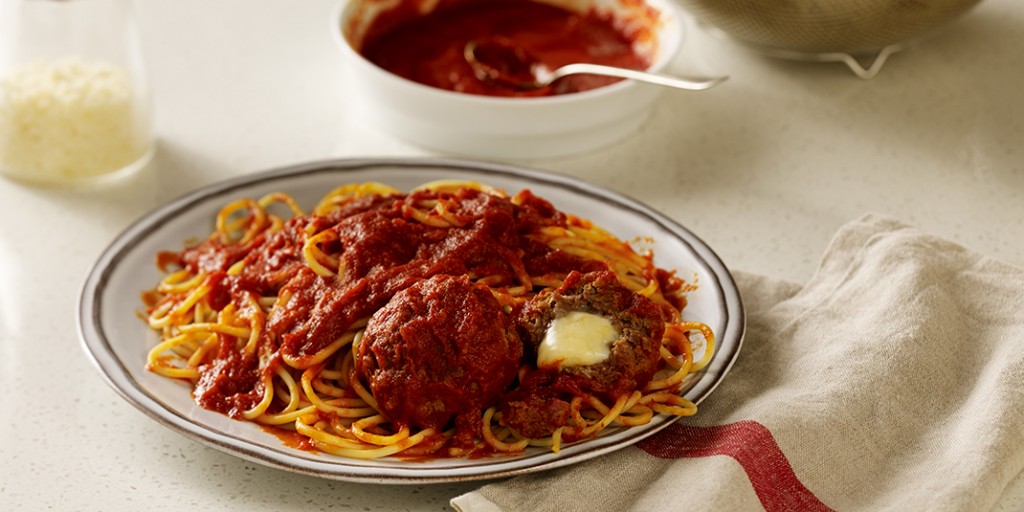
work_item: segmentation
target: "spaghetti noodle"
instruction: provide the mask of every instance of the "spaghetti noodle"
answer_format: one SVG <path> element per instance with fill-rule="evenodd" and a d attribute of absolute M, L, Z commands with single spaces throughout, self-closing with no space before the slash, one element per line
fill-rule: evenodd
<path fill-rule="evenodd" d="M 597 436 L 604 428 L 645 425 L 657 414 L 692 416 L 697 408 L 680 394 L 691 376 L 710 363 L 715 337 L 707 325 L 682 319 L 687 284 L 671 272 L 656 267 L 649 252 L 641 253 L 587 220 L 562 212 L 526 189 L 514 195 L 473 182 L 438 181 L 404 193 L 381 183 L 346 184 L 328 193 L 308 215 L 285 193 L 231 202 L 217 214 L 215 231 L 205 240 L 178 251 L 158 254 L 157 265 L 167 274 L 153 291 L 146 293 L 146 322 L 162 339 L 148 354 L 147 369 L 165 376 L 190 382 L 198 405 L 274 429 L 294 431 L 301 447 L 352 458 L 403 457 L 446 457 L 522 451 L 534 445 L 557 451 L 565 444 Z M 574 363 L 563 353 L 537 358 L 550 342 L 552 326 L 572 312 L 600 319 L 614 334 L 586 364 Z M 695 360 L 695 347 L 704 344 L 701 358 Z"/>

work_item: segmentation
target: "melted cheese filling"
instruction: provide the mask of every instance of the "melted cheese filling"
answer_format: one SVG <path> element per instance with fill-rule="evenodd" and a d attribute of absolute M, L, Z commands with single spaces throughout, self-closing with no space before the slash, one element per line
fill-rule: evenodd
<path fill-rule="evenodd" d="M 559 367 L 570 366 L 586 366 L 599 363 L 608 359 L 612 343 L 622 335 L 607 317 L 583 312 L 575 311 L 554 319 L 549 326 L 538 350 L 538 367 L 553 366 Z"/>

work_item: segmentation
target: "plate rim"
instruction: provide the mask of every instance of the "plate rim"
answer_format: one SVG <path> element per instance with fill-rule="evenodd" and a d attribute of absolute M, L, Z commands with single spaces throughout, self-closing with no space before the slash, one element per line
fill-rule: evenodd
<path fill-rule="evenodd" d="M 283 450 L 269 448 L 226 433 L 184 415 L 161 401 L 132 376 L 113 348 L 103 328 L 101 296 L 119 260 L 143 239 L 173 219 L 175 213 L 236 189 L 317 174 L 343 174 L 377 168 L 417 169 L 493 175 L 525 182 L 522 188 L 529 188 L 531 183 L 553 186 L 599 201 L 610 201 L 660 226 L 686 245 L 699 260 L 694 262 L 714 277 L 721 294 L 718 305 L 724 316 L 725 329 L 717 338 L 731 341 L 732 351 L 715 357 L 726 357 L 719 373 L 693 400 L 697 405 L 714 391 L 731 369 L 742 347 L 746 329 L 745 309 L 733 276 L 718 255 L 692 231 L 649 206 L 625 194 L 561 173 L 506 164 L 450 158 L 396 158 L 334 158 L 276 167 L 210 183 L 185 193 L 146 212 L 123 229 L 103 250 L 90 268 L 82 285 L 76 309 L 78 334 L 81 348 L 109 386 L 126 401 L 160 424 L 192 440 L 242 459 L 295 473 L 340 481 L 381 484 L 420 484 L 462 482 L 501 478 L 552 469 L 584 461 L 634 444 L 669 426 L 681 418 L 658 416 L 662 421 L 649 423 L 643 431 L 633 431 L 623 440 L 600 443 L 566 457 L 486 471 L 487 465 L 470 465 L 467 474 L 450 474 L 452 467 L 389 467 L 351 466 L 328 460 L 318 461 L 296 457 Z M 503 465 L 514 463 L 515 458 L 497 463 Z"/>

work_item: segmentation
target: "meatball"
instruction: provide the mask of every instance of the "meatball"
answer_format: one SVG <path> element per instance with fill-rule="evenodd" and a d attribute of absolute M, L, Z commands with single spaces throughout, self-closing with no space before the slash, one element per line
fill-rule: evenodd
<path fill-rule="evenodd" d="M 570 403 L 560 399 L 535 395 L 524 395 L 521 400 L 510 400 L 504 403 L 502 409 L 504 423 L 512 427 L 523 436 L 531 438 L 540 438 L 550 435 L 558 428 L 566 424 L 570 415 Z"/>
<path fill-rule="evenodd" d="M 664 333 L 664 319 L 660 308 L 650 300 L 622 285 L 614 273 L 609 271 L 596 271 L 583 274 L 572 271 L 558 289 L 539 294 L 523 306 L 517 316 L 517 325 L 527 353 L 527 360 L 536 361 L 537 352 L 553 321 L 575 311 L 609 318 L 619 336 L 611 342 L 607 358 L 597 363 L 581 365 L 543 365 L 523 373 L 518 387 L 505 395 L 502 405 L 503 422 L 526 437 L 544 437 L 568 422 L 570 402 L 573 397 L 588 394 L 614 399 L 642 387 L 653 377 L 659 365 L 661 340 Z"/>
<path fill-rule="evenodd" d="M 538 294 L 522 308 L 517 321 L 522 339 L 533 358 L 553 320 L 574 312 L 589 313 L 609 318 L 619 336 L 611 343 L 609 355 L 604 361 L 589 365 L 565 366 L 556 369 L 540 368 L 541 371 L 556 371 L 560 374 L 552 386 L 576 393 L 590 393 L 613 398 L 641 387 L 649 381 L 657 370 L 660 357 L 659 352 L 665 324 L 661 310 L 653 301 L 625 287 L 612 271 L 597 271 L 584 274 L 576 272 L 569 274 L 561 286 L 552 292 Z"/>
<path fill-rule="evenodd" d="M 359 346 L 356 361 L 356 374 L 367 383 L 382 413 L 397 425 L 442 429 L 454 419 L 457 430 L 456 444 L 464 444 L 480 433 L 481 409 L 495 403 L 515 379 L 522 353 L 522 345 L 511 320 L 487 287 L 474 284 L 465 276 L 437 275 L 418 282 L 399 292 L 370 318 Z"/>

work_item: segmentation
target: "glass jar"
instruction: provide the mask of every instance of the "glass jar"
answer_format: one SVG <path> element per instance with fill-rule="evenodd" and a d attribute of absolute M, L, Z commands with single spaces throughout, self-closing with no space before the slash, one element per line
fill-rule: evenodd
<path fill-rule="evenodd" d="M 18 181 L 47 186 L 76 186 L 109 180 L 129 174 L 143 167 L 154 151 L 151 96 L 147 84 L 138 34 L 130 0 L 0 0 L 0 174 Z"/>

